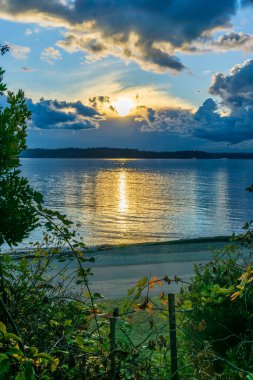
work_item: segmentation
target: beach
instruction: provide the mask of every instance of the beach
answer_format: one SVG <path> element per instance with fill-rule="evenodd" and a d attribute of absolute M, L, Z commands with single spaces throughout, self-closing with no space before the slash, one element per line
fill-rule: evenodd
<path fill-rule="evenodd" d="M 135 285 L 139 279 L 145 276 L 152 277 L 162 278 L 167 275 L 168 277 L 173 279 L 175 275 L 187 283 L 194 274 L 194 265 L 205 263 L 211 259 L 214 251 L 222 248 L 228 243 L 228 239 L 224 237 L 217 237 L 215 238 L 207 238 L 157 243 L 136 244 L 119 246 L 104 246 L 92 249 L 86 256 L 95 258 L 95 262 L 88 265 L 92 268 L 93 275 L 90 279 L 92 291 L 101 293 L 107 299 L 120 299 L 126 296 L 128 289 Z M 169 285 L 155 286 L 152 290 L 152 295 L 158 295 L 161 291 L 172 292 L 178 292 L 182 285 L 173 283 Z M 50 268 L 50 275 L 54 275 L 60 268 L 65 266 L 67 262 L 54 262 L 53 267 Z M 75 270 L 77 266 L 76 261 L 71 261 L 68 266 L 67 273 Z"/>

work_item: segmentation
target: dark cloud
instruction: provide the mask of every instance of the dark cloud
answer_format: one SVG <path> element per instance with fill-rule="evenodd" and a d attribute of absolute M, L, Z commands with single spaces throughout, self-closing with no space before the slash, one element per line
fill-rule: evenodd
<path fill-rule="evenodd" d="M 230 108 L 233 114 L 240 114 L 249 108 L 252 108 L 253 104 L 253 60 L 247 60 L 242 64 L 238 64 L 233 67 L 230 71 L 229 75 L 222 73 L 218 73 L 213 76 L 212 84 L 209 89 L 210 94 L 215 95 L 219 95 L 221 98 L 223 103 Z"/>
<path fill-rule="evenodd" d="M 163 110 L 158 112 L 151 108 L 146 106 L 138 106 L 137 109 L 138 115 L 135 119 L 136 122 L 141 123 L 140 130 L 143 132 L 167 132 L 176 134 L 181 135 L 192 135 L 194 128 L 199 125 L 195 120 L 193 113 L 189 110 L 178 108 L 171 108 Z"/>
<path fill-rule="evenodd" d="M 91 106 L 95 109 L 102 115 L 106 114 L 109 110 L 110 113 L 117 113 L 116 109 L 115 108 L 111 103 L 110 97 L 108 96 L 95 96 L 88 99 Z"/>
<path fill-rule="evenodd" d="M 99 127 L 99 122 L 101 119 L 100 115 L 97 111 L 90 107 L 85 106 L 81 101 L 74 102 L 70 102 L 53 100 L 46 100 L 42 98 L 39 102 L 34 102 L 30 99 L 27 99 L 27 107 L 32 111 L 31 127 L 41 129 L 68 129 L 72 130 L 89 129 L 95 128 Z"/>
<path fill-rule="evenodd" d="M 150 62 L 159 68 L 163 69 L 169 68 L 175 71 L 182 71 L 185 67 L 180 61 L 178 58 L 163 51 L 153 46 L 152 43 L 146 43 L 142 41 L 139 41 L 137 45 L 138 46 L 139 46 L 141 52 L 142 58 L 145 62 Z"/>
<path fill-rule="evenodd" d="M 228 75 L 222 73 L 218 73 L 213 76 L 212 84 L 209 89 L 210 94 L 219 96 L 222 102 L 221 105 L 228 109 L 230 114 L 227 116 L 217 118 L 216 110 L 211 111 L 210 115 L 215 119 L 213 124 L 218 127 L 214 134 L 215 141 L 228 141 L 232 143 L 236 143 L 248 140 L 253 138 L 253 60 L 247 60 L 242 64 L 238 64 L 233 67 Z"/>
<path fill-rule="evenodd" d="M 215 27 L 227 24 L 237 8 L 237 1 L 229 0 L 207 0 L 204 2 L 197 0 L 168 0 L 170 1 L 159 0 L 155 1 L 151 0 L 125 0 L 121 1 L 115 0 L 94 1 L 85 2 L 82 0 L 76 0 L 73 12 L 69 16 L 70 22 L 81 22 L 85 20 L 95 20 L 98 26 L 102 28 L 105 34 L 109 36 L 120 34 L 127 35 L 133 31 L 137 33 L 145 41 L 169 41 L 177 46 L 188 40 L 191 40 L 199 36 L 202 32 Z"/>
<path fill-rule="evenodd" d="M 211 98 L 205 100 L 205 101 L 194 114 L 190 110 L 176 109 L 170 109 L 158 112 L 144 106 L 139 107 L 141 116 L 137 117 L 136 121 L 140 123 L 142 132 L 170 132 L 181 135 L 195 137 L 216 142 L 226 142 L 231 144 L 235 144 L 253 139 L 253 60 L 248 60 L 241 64 L 235 65 L 230 71 L 228 75 L 222 73 L 218 73 L 213 76 L 212 83 L 208 91 L 213 95 L 218 96 L 221 101 L 219 104 Z"/>
<path fill-rule="evenodd" d="M 94 96 L 96 97 L 89 98 L 89 102 L 92 106 L 93 108 L 97 109 L 99 105 L 99 104 L 103 104 L 107 103 L 110 104 L 110 97 L 108 96 Z"/>
<path fill-rule="evenodd" d="M 32 21 L 38 20 L 42 23 L 50 19 L 52 23 L 66 26 L 68 30 L 64 40 L 57 44 L 69 51 L 81 50 L 87 53 L 92 59 L 99 58 L 112 54 L 121 58 L 134 60 L 147 70 L 163 71 L 169 69 L 176 71 L 184 70 L 184 66 L 174 54 L 175 49 L 180 49 L 186 44 L 217 28 L 228 26 L 231 18 L 236 12 L 238 5 L 238 0 L 207 0 L 203 1 L 197 0 L 121 0 L 91 0 L 87 1 L 79 0 L 68 2 L 63 2 L 59 0 L 28 0 L 24 1 L 14 0 L 0 0 L 1 14 L 7 13 L 12 17 L 23 15 Z M 245 5 L 249 3 L 244 1 Z"/>
<path fill-rule="evenodd" d="M 65 19 L 72 24 L 78 24 L 88 21 L 95 21 L 97 26 L 102 28 L 104 34 L 110 36 L 123 34 L 127 40 L 127 35 L 133 31 L 137 33 L 146 41 L 169 41 L 178 46 L 185 42 L 198 37 L 204 31 L 228 24 L 232 15 L 236 12 L 237 6 L 237 0 L 207 0 L 204 2 L 197 0 L 158 0 L 154 2 L 153 0 L 105 0 L 101 1 L 93 0 L 88 1 L 80 0 L 76 0 L 68 4 L 62 2 L 57 0 L 27 0 L 24 2 L 17 0 L 1 0 L 0 4 L 3 11 L 8 11 L 13 14 L 17 14 L 27 12 L 40 12 Z"/>

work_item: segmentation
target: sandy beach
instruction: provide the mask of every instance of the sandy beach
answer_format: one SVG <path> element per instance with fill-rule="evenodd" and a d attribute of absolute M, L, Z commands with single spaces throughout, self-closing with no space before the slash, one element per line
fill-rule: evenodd
<path fill-rule="evenodd" d="M 211 259 L 213 251 L 224 247 L 227 243 L 227 239 L 223 238 L 209 238 L 205 239 L 181 240 L 172 242 L 158 243 L 137 244 L 122 246 L 110 246 L 95 248 L 87 255 L 95 257 L 95 263 L 91 264 L 94 276 L 91 277 L 91 287 L 94 292 L 100 292 L 108 299 L 118 299 L 127 295 L 127 290 L 134 285 L 141 277 L 146 276 L 162 278 L 166 275 L 172 278 L 176 275 L 180 277 L 183 281 L 188 281 L 193 274 L 194 265 L 206 262 Z M 182 285 L 166 285 L 165 291 L 177 292 Z M 61 263 L 56 262 L 50 274 L 61 266 L 65 266 L 67 262 Z M 164 289 L 158 286 L 151 291 L 154 296 L 158 294 Z M 74 261 L 69 264 L 68 269 L 69 273 L 76 268 L 76 262 Z"/>

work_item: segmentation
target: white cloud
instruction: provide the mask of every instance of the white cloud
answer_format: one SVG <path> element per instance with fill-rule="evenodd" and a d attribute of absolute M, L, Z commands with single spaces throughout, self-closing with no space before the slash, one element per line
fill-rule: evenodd
<path fill-rule="evenodd" d="M 40 56 L 42 60 L 52 65 L 53 64 L 58 60 L 61 60 L 62 58 L 61 54 L 59 50 L 54 48 L 55 47 L 47 47 L 42 51 Z"/>
<path fill-rule="evenodd" d="M 31 35 L 33 33 L 32 29 L 28 28 L 25 30 L 25 35 Z"/>
<path fill-rule="evenodd" d="M 29 53 L 30 53 L 31 49 L 28 47 L 23 46 L 19 45 L 11 44 L 8 43 L 8 45 L 10 48 L 10 52 L 12 56 L 16 59 L 21 60 L 26 60 Z"/>
<path fill-rule="evenodd" d="M 25 35 L 29 36 L 30 35 L 36 33 L 37 33 L 41 30 L 37 27 L 33 29 L 29 28 L 28 27 L 25 31 Z"/>

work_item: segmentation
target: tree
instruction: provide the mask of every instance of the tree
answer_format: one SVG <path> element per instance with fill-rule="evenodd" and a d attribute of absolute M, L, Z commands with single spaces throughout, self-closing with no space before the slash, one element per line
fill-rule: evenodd
<path fill-rule="evenodd" d="M 0 44 L 0 54 L 3 55 L 7 52 L 9 51 L 9 49 L 8 45 L 5 44 L 5 45 Z"/>
<path fill-rule="evenodd" d="M 21 176 L 20 165 L 20 154 L 22 150 L 26 148 L 26 131 L 27 127 L 26 123 L 30 116 L 30 112 L 26 105 L 23 91 L 19 90 L 17 94 L 7 90 L 6 86 L 3 83 L 3 78 L 4 70 L 0 69 L 0 95 L 2 99 L 7 101 L 7 106 L 0 108 L 0 247 L 5 241 L 10 245 L 15 245 L 28 235 L 28 233 L 39 225 L 39 218 L 36 210 L 43 200 L 42 195 L 31 188 L 27 179 Z M 1 45 L 1 53 L 3 47 Z"/>

